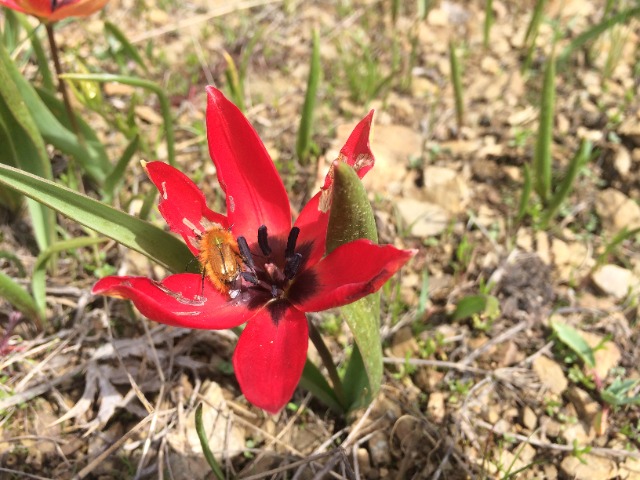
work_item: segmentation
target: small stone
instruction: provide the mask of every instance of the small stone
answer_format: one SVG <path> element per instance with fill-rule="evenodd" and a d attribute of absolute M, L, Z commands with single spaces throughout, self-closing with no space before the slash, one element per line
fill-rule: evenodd
<path fill-rule="evenodd" d="M 632 162 L 630 153 L 628 149 L 621 145 L 618 145 L 615 154 L 613 163 L 615 168 L 619 175 L 623 176 L 627 175 L 630 171 Z"/>
<path fill-rule="evenodd" d="M 569 478 L 577 480 L 605 480 L 615 478 L 618 474 L 616 463 L 611 459 L 601 457 L 587 453 L 582 455 L 578 458 L 572 455 L 565 457 L 560 466 L 561 471 Z"/>
<path fill-rule="evenodd" d="M 622 480 L 640 480 L 640 460 L 629 457 L 623 462 L 619 466 L 619 475 Z"/>
<path fill-rule="evenodd" d="M 397 208 L 405 226 L 411 233 L 411 235 L 418 237 L 426 237 L 438 235 L 446 229 L 449 223 L 449 215 L 446 210 L 436 204 L 410 199 L 402 199 L 397 202 Z"/>
<path fill-rule="evenodd" d="M 434 392 L 430 394 L 427 406 L 427 411 L 431 416 L 434 422 L 438 423 L 442 423 L 444 419 L 446 413 L 445 404 L 445 395 L 441 392 Z"/>
<path fill-rule="evenodd" d="M 368 443 L 372 464 L 378 467 L 382 465 L 388 465 L 391 461 L 389 443 L 387 435 L 383 431 L 378 431 L 369 439 Z"/>
<path fill-rule="evenodd" d="M 361 473 L 366 476 L 371 469 L 371 462 L 368 449 L 360 447 L 357 452 L 357 460 L 359 468 Z"/>
<path fill-rule="evenodd" d="M 570 445 L 574 443 L 574 442 L 579 445 L 588 445 L 595 437 L 595 431 L 591 426 L 582 422 L 578 422 L 567 426 L 562 432 L 561 436 L 565 441 L 565 443 Z"/>
<path fill-rule="evenodd" d="M 568 381 L 560 365 L 552 359 L 541 355 L 535 359 L 532 366 L 534 371 L 538 376 L 542 384 L 550 391 L 558 395 L 562 394 L 566 389 L 568 385 Z"/>
<path fill-rule="evenodd" d="M 537 416 L 533 410 L 529 406 L 525 406 L 522 412 L 522 425 L 531 431 L 535 430 L 537 426 Z"/>
<path fill-rule="evenodd" d="M 406 358 L 407 356 L 412 356 L 419 351 L 419 346 L 412 331 L 411 327 L 407 326 L 402 328 L 395 333 L 393 337 L 391 347 L 390 349 L 393 356 L 399 358 Z"/>
<path fill-rule="evenodd" d="M 637 290 L 640 285 L 640 281 L 632 272 L 617 265 L 611 264 L 607 264 L 595 271 L 592 276 L 593 283 L 604 293 L 611 295 L 617 299 L 624 299 L 632 290 Z"/>
<path fill-rule="evenodd" d="M 427 201 L 438 205 L 451 214 L 456 214 L 464 211 L 469 194 L 467 186 L 461 179 L 459 172 L 449 168 L 432 166 L 424 169 L 424 197 Z"/>
<path fill-rule="evenodd" d="M 587 392 L 578 387 L 572 386 L 567 392 L 568 397 L 583 421 L 591 423 L 596 414 L 600 411 L 600 406 Z"/>
<path fill-rule="evenodd" d="M 609 188 L 598 192 L 595 203 L 596 211 L 601 221 L 606 232 L 610 235 L 616 234 L 625 227 L 629 230 L 640 227 L 640 206 L 621 192 L 613 188 Z"/>
<path fill-rule="evenodd" d="M 593 348 L 599 347 L 594 351 L 595 371 L 600 379 L 605 379 L 611 370 L 612 369 L 618 366 L 621 359 L 621 354 L 620 350 L 616 344 L 610 341 L 603 343 L 604 337 L 595 333 L 580 331 L 581 335 L 589 346 Z M 591 372 L 584 372 L 588 374 Z"/>

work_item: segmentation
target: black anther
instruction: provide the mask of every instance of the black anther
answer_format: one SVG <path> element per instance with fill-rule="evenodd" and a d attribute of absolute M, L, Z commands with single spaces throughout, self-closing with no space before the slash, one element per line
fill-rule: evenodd
<path fill-rule="evenodd" d="M 251 271 L 255 271 L 255 267 L 254 260 L 245 237 L 241 236 L 237 238 L 237 242 L 239 247 L 239 249 L 244 261 Z"/>
<path fill-rule="evenodd" d="M 268 237 L 267 228 L 264 224 L 258 228 L 258 243 L 260 248 L 264 255 L 271 255 L 271 249 L 268 243 Z"/>
<path fill-rule="evenodd" d="M 300 230 L 298 227 L 293 227 L 290 232 L 288 238 L 285 253 L 285 258 L 288 259 L 294 255 L 297 240 Z"/>
<path fill-rule="evenodd" d="M 253 274 L 252 273 L 243 271 L 244 272 L 240 272 L 240 276 L 245 280 L 250 283 L 254 285 L 258 285 L 259 281 L 257 277 Z"/>
<path fill-rule="evenodd" d="M 58 2 L 57 0 L 51 0 L 51 10 L 52 12 L 56 10 Z"/>
<path fill-rule="evenodd" d="M 287 258 L 285 262 L 284 273 L 286 279 L 289 280 L 295 276 L 299 269 L 302 261 L 302 254 L 296 253 L 291 256 Z"/>

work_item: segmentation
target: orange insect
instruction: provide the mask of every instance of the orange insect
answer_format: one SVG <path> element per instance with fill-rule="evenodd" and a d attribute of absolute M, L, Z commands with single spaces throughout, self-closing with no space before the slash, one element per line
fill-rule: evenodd
<path fill-rule="evenodd" d="M 237 295 L 238 291 L 232 288 L 242 271 L 243 262 L 243 258 L 240 252 L 237 241 L 230 231 L 220 226 L 211 226 L 199 239 L 199 246 L 200 252 L 198 257 L 203 269 L 203 277 L 206 275 L 217 289 L 224 294 L 232 296 Z"/>

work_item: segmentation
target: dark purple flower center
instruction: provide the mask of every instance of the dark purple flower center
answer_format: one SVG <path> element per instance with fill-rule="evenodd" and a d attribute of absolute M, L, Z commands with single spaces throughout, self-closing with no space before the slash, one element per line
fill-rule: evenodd
<path fill-rule="evenodd" d="M 290 304 L 289 300 L 292 286 L 294 280 L 303 270 L 310 251 L 311 244 L 296 245 L 300 231 L 299 227 L 293 227 L 285 241 L 283 237 L 269 237 L 266 225 L 262 225 L 258 230 L 257 237 L 257 242 L 250 247 L 245 237 L 241 236 L 237 238 L 238 246 L 244 261 L 246 269 L 240 273 L 241 280 L 239 296 L 241 300 L 246 300 L 251 308 L 258 308 L 266 305 L 272 313 L 273 320 L 277 322 L 286 309 Z"/>

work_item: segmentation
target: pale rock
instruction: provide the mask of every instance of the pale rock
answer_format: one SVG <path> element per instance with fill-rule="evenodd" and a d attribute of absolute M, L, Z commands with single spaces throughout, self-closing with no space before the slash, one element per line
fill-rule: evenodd
<path fill-rule="evenodd" d="M 538 231 L 535 235 L 536 251 L 538 255 L 543 262 L 548 265 L 552 265 L 551 257 L 549 240 L 546 232 Z"/>
<path fill-rule="evenodd" d="M 602 344 L 604 337 L 595 333 L 580 331 L 580 334 L 589 346 L 592 348 L 600 347 L 594 352 L 595 366 L 595 371 L 600 379 L 604 380 L 612 369 L 618 366 L 622 356 L 620 350 L 615 343 L 608 341 Z M 586 371 L 588 367 L 585 366 Z"/>
<path fill-rule="evenodd" d="M 640 227 L 640 206 L 621 192 L 613 188 L 609 188 L 598 192 L 595 205 L 597 213 L 600 218 L 605 230 L 610 236 L 616 234 L 625 227 L 629 230 Z"/>
<path fill-rule="evenodd" d="M 606 480 L 614 478 L 618 475 L 618 470 L 614 460 L 587 453 L 582 455 L 578 458 L 573 455 L 569 455 L 564 458 L 560 465 L 561 471 L 569 478 L 577 480 Z"/>
<path fill-rule="evenodd" d="M 618 129 L 618 133 L 622 136 L 628 138 L 636 147 L 640 147 L 640 123 L 637 118 L 635 118 L 632 116 L 628 116 L 620 125 Z"/>
<path fill-rule="evenodd" d="M 446 412 L 445 403 L 445 395 L 441 392 L 432 392 L 429 396 L 427 407 L 427 411 L 430 415 L 434 422 L 438 423 L 442 423 L 445 417 Z"/>
<path fill-rule="evenodd" d="M 371 461 L 374 466 L 387 465 L 391 460 L 388 435 L 382 431 L 376 431 L 368 442 L 369 451 L 371 456 Z"/>
<path fill-rule="evenodd" d="M 393 356 L 399 358 L 404 358 L 414 356 L 419 350 L 419 346 L 413 334 L 411 327 L 407 326 L 402 328 L 395 333 L 392 340 L 390 349 Z"/>
<path fill-rule="evenodd" d="M 551 250 L 554 260 L 553 265 L 555 266 L 559 276 L 563 282 L 570 282 L 574 280 L 579 272 L 588 269 L 593 266 L 595 262 L 590 254 L 588 249 L 584 244 L 577 242 L 568 243 L 557 238 L 553 238 L 551 246 Z"/>
<path fill-rule="evenodd" d="M 628 149 L 621 145 L 618 145 L 616 149 L 613 163 L 616 170 L 621 176 L 626 176 L 630 172 L 632 163 L 631 155 Z"/>
<path fill-rule="evenodd" d="M 440 27 L 447 26 L 449 22 L 449 16 L 447 12 L 443 9 L 439 8 L 433 8 L 428 12 L 427 19 L 427 23 L 432 26 Z"/>
<path fill-rule="evenodd" d="M 640 460 L 629 457 L 623 462 L 619 466 L 619 475 L 622 480 L 640 480 Z"/>
<path fill-rule="evenodd" d="M 574 443 L 574 442 L 579 445 L 588 445 L 595 437 L 595 431 L 590 425 L 579 421 L 576 423 L 567 425 L 561 433 L 561 437 L 564 439 L 565 443 L 570 445 Z"/>
<path fill-rule="evenodd" d="M 532 368 L 539 378 L 543 386 L 544 386 L 551 392 L 558 395 L 562 394 L 566 389 L 568 385 L 568 381 L 562 369 L 558 363 L 547 357 L 542 355 L 539 356 L 533 361 Z"/>
<path fill-rule="evenodd" d="M 537 416 L 533 410 L 529 406 L 525 406 L 522 411 L 522 425 L 531 431 L 535 430 L 537 423 Z"/>
<path fill-rule="evenodd" d="M 441 233 L 447 228 L 450 218 L 448 212 L 438 205 L 432 203 L 419 201 L 412 199 L 400 199 L 396 205 L 399 213 L 405 227 L 413 236 L 422 238 L 437 235 Z"/>
<path fill-rule="evenodd" d="M 537 118 L 538 114 L 537 110 L 532 106 L 528 106 L 510 115 L 507 120 L 508 124 L 512 126 L 520 126 L 532 122 Z"/>
<path fill-rule="evenodd" d="M 580 388 L 572 385 L 567 391 L 567 395 L 580 417 L 583 421 L 591 423 L 596 414 L 601 410 L 599 403 L 594 400 L 587 392 Z"/>
<path fill-rule="evenodd" d="M 611 264 L 607 264 L 595 271 L 592 275 L 592 279 L 594 283 L 600 290 L 606 294 L 611 295 L 617 299 L 622 299 L 628 295 L 630 291 L 636 291 L 639 287 L 639 279 L 630 271 L 617 265 Z"/>
<path fill-rule="evenodd" d="M 359 468 L 361 473 L 366 476 L 371 469 L 371 462 L 368 450 L 362 447 L 358 449 L 356 456 Z"/>
<path fill-rule="evenodd" d="M 462 179 L 459 172 L 448 168 L 435 166 L 431 166 L 424 169 L 424 197 L 426 201 L 433 203 L 441 207 L 451 214 L 457 214 L 461 212 L 465 209 L 469 194 L 468 187 Z"/>

